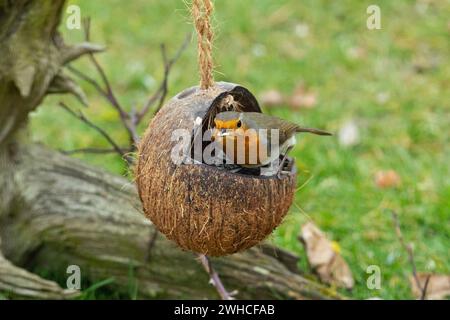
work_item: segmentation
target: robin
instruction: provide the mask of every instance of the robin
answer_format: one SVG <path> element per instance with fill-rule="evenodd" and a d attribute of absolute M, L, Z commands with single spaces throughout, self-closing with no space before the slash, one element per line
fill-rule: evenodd
<path fill-rule="evenodd" d="M 280 156 L 283 156 L 281 163 L 278 168 L 277 175 L 280 176 L 287 154 L 296 142 L 295 134 L 302 132 L 306 132 L 321 135 L 331 135 L 331 133 L 322 130 L 311 128 L 304 128 L 295 123 L 283 119 L 257 112 L 246 112 L 227 111 L 216 114 L 214 121 L 215 127 L 212 134 L 212 140 L 216 141 L 227 156 L 227 146 L 234 146 L 234 163 L 247 168 L 254 168 L 267 166 L 278 160 Z M 238 144 L 239 141 L 243 141 L 242 149 L 246 152 L 239 153 Z"/>

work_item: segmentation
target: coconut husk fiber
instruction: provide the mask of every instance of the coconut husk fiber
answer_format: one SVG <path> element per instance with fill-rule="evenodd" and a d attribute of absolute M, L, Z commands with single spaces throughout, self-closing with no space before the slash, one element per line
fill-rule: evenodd
<path fill-rule="evenodd" d="M 171 158 L 171 152 L 177 141 L 172 141 L 172 132 L 177 129 L 193 130 L 195 120 L 201 118 L 204 129 L 216 113 L 221 111 L 218 101 L 226 95 L 232 95 L 244 112 L 262 112 L 254 96 L 246 89 L 235 84 L 220 82 L 213 89 L 201 90 L 197 86 L 187 89 L 175 96 L 156 114 L 146 131 L 138 147 L 138 160 L 136 170 L 136 180 L 145 215 L 151 220 L 161 233 L 184 249 L 213 256 L 220 256 L 234 253 L 251 247 L 259 243 L 270 234 L 281 222 L 292 202 L 296 184 L 296 175 L 295 166 L 290 159 L 290 173 L 277 177 L 236 173 L 203 163 L 189 164 L 175 164 Z"/>

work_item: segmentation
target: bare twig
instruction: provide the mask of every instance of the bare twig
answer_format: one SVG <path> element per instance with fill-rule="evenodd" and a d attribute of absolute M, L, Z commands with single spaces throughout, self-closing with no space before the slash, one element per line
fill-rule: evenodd
<path fill-rule="evenodd" d="M 108 99 L 111 103 L 117 110 L 121 116 L 127 118 L 128 116 L 127 112 L 122 108 L 115 95 L 106 74 L 101 66 L 96 59 L 94 54 L 89 54 L 89 57 L 101 78 L 104 85 L 105 86 Z M 91 21 L 89 17 L 83 20 L 83 24 L 85 33 L 85 40 L 90 42 L 90 25 Z"/>
<path fill-rule="evenodd" d="M 167 92 L 168 78 L 172 67 L 174 63 L 178 60 L 182 53 L 187 47 L 193 35 L 188 34 L 185 39 L 183 43 L 172 58 L 168 60 L 166 48 L 164 44 L 161 44 L 161 52 L 163 60 L 164 66 L 164 74 L 163 79 L 159 87 L 155 93 L 149 97 L 143 108 L 138 112 L 136 118 L 137 124 L 141 122 L 142 118 L 147 114 L 152 106 L 158 101 L 158 105 L 153 114 L 157 113 L 162 106 L 164 102 Z"/>
<path fill-rule="evenodd" d="M 167 55 L 166 48 L 164 44 L 161 44 L 161 49 L 164 65 L 164 76 L 163 81 L 161 85 L 161 92 L 159 100 L 157 107 L 153 113 L 154 114 L 155 114 L 159 111 L 163 104 L 167 93 L 168 76 L 173 62 L 172 60 L 168 60 Z"/>
<path fill-rule="evenodd" d="M 213 268 L 209 259 L 206 255 L 202 254 L 199 254 L 198 256 L 202 265 L 210 277 L 210 281 L 212 285 L 214 285 L 222 300 L 233 300 L 233 298 L 231 294 L 227 292 L 227 291 L 221 281 L 217 273 Z"/>
<path fill-rule="evenodd" d="M 137 129 L 132 120 L 131 112 L 129 114 L 124 111 L 124 109 L 117 104 L 117 100 L 111 100 L 111 97 L 114 97 L 114 94 L 111 95 L 112 89 L 103 89 L 101 85 L 94 79 L 74 67 L 69 65 L 67 66 L 68 70 L 81 79 L 89 83 L 118 111 L 119 117 L 129 135 L 132 147 L 134 150 L 134 146 L 138 144 L 139 138 L 137 131 Z M 100 69 L 103 70 L 100 65 L 99 66 Z"/>
<path fill-rule="evenodd" d="M 95 130 L 103 136 L 112 146 L 115 151 L 129 163 L 131 163 L 132 159 L 126 155 L 123 151 L 107 132 L 98 126 L 96 125 L 87 118 L 84 115 L 81 111 L 75 112 L 64 103 L 60 101 L 59 105 L 65 110 L 73 116 L 80 120 Z"/>
<path fill-rule="evenodd" d="M 73 46 L 65 46 L 61 49 L 62 53 L 62 55 L 61 59 L 64 65 L 72 61 L 77 59 L 83 55 L 91 52 L 94 53 L 101 52 L 105 50 L 105 48 L 96 44 L 93 44 L 88 42 L 84 42 Z"/>
<path fill-rule="evenodd" d="M 81 79 L 87 82 L 93 86 L 105 99 L 108 99 L 107 93 L 100 85 L 96 80 L 87 75 L 81 71 L 70 65 L 67 65 L 67 69 L 75 75 Z"/>
<path fill-rule="evenodd" d="M 122 106 L 116 97 L 116 96 L 103 68 L 92 53 L 88 54 L 90 60 L 94 66 L 101 79 L 102 85 L 98 83 L 95 79 L 91 77 L 71 66 L 67 68 L 75 75 L 91 84 L 116 110 L 122 123 L 129 135 L 133 151 L 139 140 L 139 136 L 137 132 L 137 127 L 144 117 L 148 112 L 153 104 L 158 101 L 158 104 L 155 113 L 162 107 L 167 94 L 168 77 L 172 66 L 179 58 L 189 43 L 190 35 L 188 35 L 182 45 L 178 50 L 173 58 L 168 59 L 166 50 L 164 45 L 161 45 L 161 49 L 164 65 L 164 78 L 158 90 L 149 98 L 144 106 L 140 111 L 132 110 L 128 113 Z M 83 22 L 85 37 L 86 42 L 90 41 L 90 18 L 86 18 Z"/>
<path fill-rule="evenodd" d="M 115 95 L 112 87 L 104 70 L 92 52 L 87 55 L 94 66 L 102 81 L 103 87 L 94 79 L 85 75 L 81 72 L 71 67 L 71 71 L 85 80 L 92 84 L 109 102 L 118 113 L 121 121 L 128 133 L 130 138 L 131 145 L 135 145 L 138 143 L 139 139 L 136 126 L 130 121 L 130 116 L 121 105 Z M 90 42 L 90 31 L 91 21 L 89 17 L 83 20 L 83 26 L 85 38 L 85 41 Z"/>
<path fill-rule="evenodd" d="M 397 237 L 399 239 L 400 243 L 407 253 L 409 262 L 412 268 L 413 277 L 419 290 L 421 290 L 421 299 L 425 299 L 426 293 L 428 287 L 429 277 L 428 277 L 424 286 L 422 287 L 418 276 L 417 271 L 416 265 L 414 257 L 413 249 L 411 245 L 406 243 L 403 236 L 400 226 L 398 215 L 395 211 L 391 210 L 392 218 L 393 216 L 394 225 Z"/>
<path fill-rule="evenodd" d="M 429 274 L 426 279 L 424 285 L 424 287 L 423 287 L 421 295 L 420 300 L 425 300 L 426 298 L 426 296 L 428 288 L 429 283 L 431 276 L 431 274 Z"/>

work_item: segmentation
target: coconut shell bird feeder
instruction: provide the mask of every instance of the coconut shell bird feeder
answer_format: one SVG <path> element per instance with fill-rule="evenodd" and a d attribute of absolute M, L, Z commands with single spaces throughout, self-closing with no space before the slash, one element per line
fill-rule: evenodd
<path fill-rule="evenodd" d="M 178 163 L 173 161 L 172 153 L 178 142 L 172 138 L 173 132 L 181 129 L 194 134 L 199 130 L 203 133 L 212 124 L 211 119 L 224 108 L 223 99 L 231 96 L 241 112 L 262 112 L 256 99 L 252 93 L 242 86 L 224 82 L 212 83 L 208 86 L 204 76 L 207 72 L 201 67 L 202 81 L 201 85 L 184 90 L 166 103 L 151 121 L 138 146 L 138 160 L 136 168 L 136 181 L 146 217 L 150 219 L 160 232 L 183 249 L 211 256 L 222 256 L 238 252 L 258 244 L 269 235 L 282 221 L 292 203 L 296 185 L 296 171 L 293 159 L 288 158 L 287 173 L 279 177 L 248 173 L 235 172 L 202 162 Z M 200 43 L 205 35 L 197 28 Z"/>

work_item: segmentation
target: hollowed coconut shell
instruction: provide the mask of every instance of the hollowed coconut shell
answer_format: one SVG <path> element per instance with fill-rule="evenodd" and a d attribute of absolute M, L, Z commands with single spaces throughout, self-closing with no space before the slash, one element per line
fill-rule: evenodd
<path fill-rule="evenodd" d="M 291 172 L 282 176 L 282 178 L 236 173 L 205 164 L 186 164 L 176 165 L 171 158 L 171 150 L 178 141 L 171 141 L 172 132 L 177 129 L 193 130 L 195 120 L 199 117 L 207 122 L 211 113 L 217 112 L 217 101 L 226 94 L 231 94 L 240 104 L 244 111 L 262 112 L 255 98 L 247 89 L 234 84 L 221 82 L 212 90 L 203 91 L 196 87 L 190 88 L 173 97 L 155 116 L 145 133 L 139 145 L 136 178 L 139 193 L 145 214 L 163 234 L 184 249 L 213 256 L 228 255 L 252 247 L 268 236 L 281 222 L 292 202 L 296 183 L 295 165 L 290 164 Z"/>

